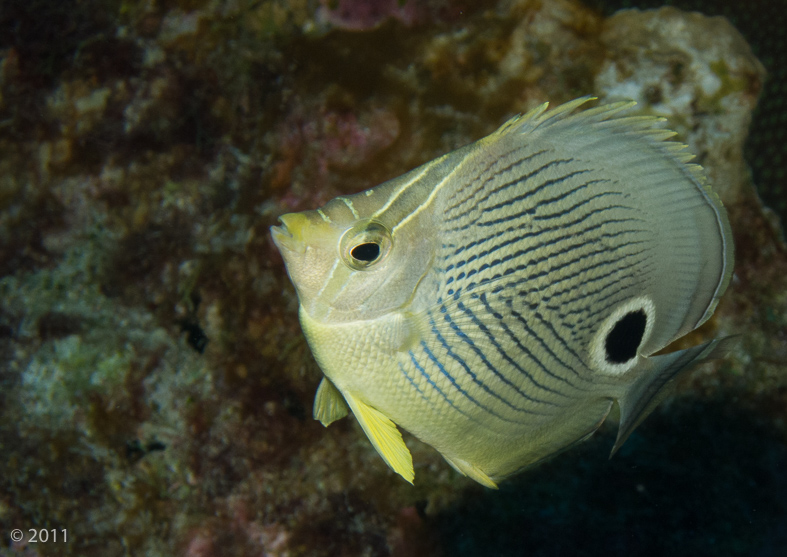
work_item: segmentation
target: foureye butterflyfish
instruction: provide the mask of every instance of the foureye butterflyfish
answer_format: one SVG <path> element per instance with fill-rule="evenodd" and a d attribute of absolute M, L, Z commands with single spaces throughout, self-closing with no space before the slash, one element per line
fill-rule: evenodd
<path fill-rule="evenodd" d="M 352 411 L 383 460 L 410 483 L 414 477 L 412 459 L 398 426 L 435 448 L 458 471 L 489 487 L 527 466 L 555 454 L 595 432 L 617 402 L 621 417 L 614 452 L 663 398 L 676 376 L 694 365 L 723 355 L 731 341 L 717 339 L 677 352 L 653 355 L 708 320 L 729 282 L 733 264 L 732 236 L 725 209 L 682 144 L 670 140 L 674 133 L 654 126 L 659 117 L 620 115 L 634 102 L 619 102 L 574 112 L 591 98 L 583 97 L 548 111 L 546 104 L 512 119 L 490 135 L 360 194 L 338 197 L 317 210 L 283 215 L 271 231 L 299 297 L 301 327 L 324 376 L 315 397 L 314 416 L 326 426 Z"/>

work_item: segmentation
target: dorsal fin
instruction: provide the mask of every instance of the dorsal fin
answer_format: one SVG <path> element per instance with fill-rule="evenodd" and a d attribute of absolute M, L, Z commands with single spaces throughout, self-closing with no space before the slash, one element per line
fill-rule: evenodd
<path fill-rule="evenodd" d="M 655 143 L 663 143 L 663 147 L 672 153 L 675 158 L 684 164 L 694 158 L 693 154 L 682 152 L 688 145 L 674 141 L 667 141 L 676 136 L 676 132 L 667 129 L 653 128 L 654 124 L 667 121 L 664 117 L 646 115 L 630 116 L 617 116 L 638 104 L 633 99 L 603 104 L 580 112 L 573 112 L 579 107 L 598 98 L 591 96 L 583 96 L 550 109 L 547 101 L 526 113 L 512 117 L 496 130 L 490 137 L 508 134 L 525 134 L 552 126 L 585 126 L 591 124 L 600 125 L 620 132 L 639 135 Z M 704 184 L 707 179 L 699 164 L 686 164 L 686 168 L 698 182 Z"/>
<path fill-rule="evenodd" d="M 476 143 L 473 162 L 482 171 L 475 180 L 471 171 L 456 173 L 445 194 L 444 210 L 434 216 L 455 248 L 441 250 L 438 265 L 446 270 L 439 295 L 441 301 L 460 298 L 466 306 L 468 296 L 487 294 L 493 307 L 496 294 L 499 304 L 520 303 L 516 288 L 526 280 L 530 291 L 549 289 L 558 274 L 568 285 L 582 276 L 604 286 L 616 266 L 616 290 L 649 298 L 659 312 L 657 323 L 640 348 L 641 355 L 654 354 L 707 320 L 730 281 L 733 265 L 732 237 L 725 209 L 706 183 L 699 166 L 685 162 L 690 158 L 681 151 L 685 146 L 670 139 L 675 133 L 653 126 L 665 119 L 652 116 L 627 116 L 621 113 L 634 105 L 633 101 L 622 101 L 576 111 L 592 97 L 584 97 L 549 110 L 543 105 L 503 125 L 498 131 Z M 602 302 L 600 290 L 595 289 L 592 296 L 580 298 L 586 308 Z M 535 265 L 544 265 L 542 274 L 527 271 Z M 600 261 L 613 255 L 621 264 Z M 604 265 L 609 265 L 603 278 L 600 273 Z M 495 307 L 502 316 L 505 308 Z"/>

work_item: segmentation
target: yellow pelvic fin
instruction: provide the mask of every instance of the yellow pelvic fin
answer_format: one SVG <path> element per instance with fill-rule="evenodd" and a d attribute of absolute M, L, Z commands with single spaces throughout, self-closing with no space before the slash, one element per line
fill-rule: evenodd
<path fill-rule="evenodd" d="M 355 398 L 347 392 L 345 399 L 374 447 L 391 469 L 402 476 L 405 480 L 412 484 L 414 477 L 414 473 L 411 453 L 405 444 L 401 435 L 395 424 L 381 412 Z"/>
<path fill-rule="evenodd" d="M 446 461 L 456 470 L 460 473 L 491 489 L 499 489 L 496 483 L 476 466 L 466 461 L 459 459 L 451 459 L 443 455 Z"/>
<path fill-rule="evenodd" d="M 348 414 L 349 410 L 341 394 L 335 386 L 324 376 L 315 395 L 313 414 L 314 419 L 318 420 L 326 427 L 335 421 L 345 417 Z"/>

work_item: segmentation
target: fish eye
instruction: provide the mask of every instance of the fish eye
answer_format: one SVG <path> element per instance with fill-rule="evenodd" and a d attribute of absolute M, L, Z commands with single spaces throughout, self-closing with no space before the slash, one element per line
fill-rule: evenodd
<path fill-rule="evenodd" d="M 390 251 L 392 244 L 392 238 L 387 228 L 379 222 L 368 220 L 358 222 L 345 232 L 340 241 L 340 254 L 344 263 L 353 270 L 364 270 L 369 269 L 383 260 Z"/>
<path fill-rule="evenodd" d="M 358 245 L 351 249 L 350 253 L 353 258 L 360 261 L 369 262 L 376 260 L 380 253 L 380 247 L 377 243 L 371 242 L 367 242 Z"/>

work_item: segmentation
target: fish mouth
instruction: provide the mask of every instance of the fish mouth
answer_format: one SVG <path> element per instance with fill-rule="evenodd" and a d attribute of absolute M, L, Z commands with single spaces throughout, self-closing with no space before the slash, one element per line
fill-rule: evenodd
<path fill-rule="evenodd" d="M 279 217 L 280 225 L 271 226 L 270 231 L 274 243 L 282 254 L 286 252 L 304 253 L 306 246 L 302 239 L 301 233 L 305 219 L 302 215 L 290 213 Z"/>

